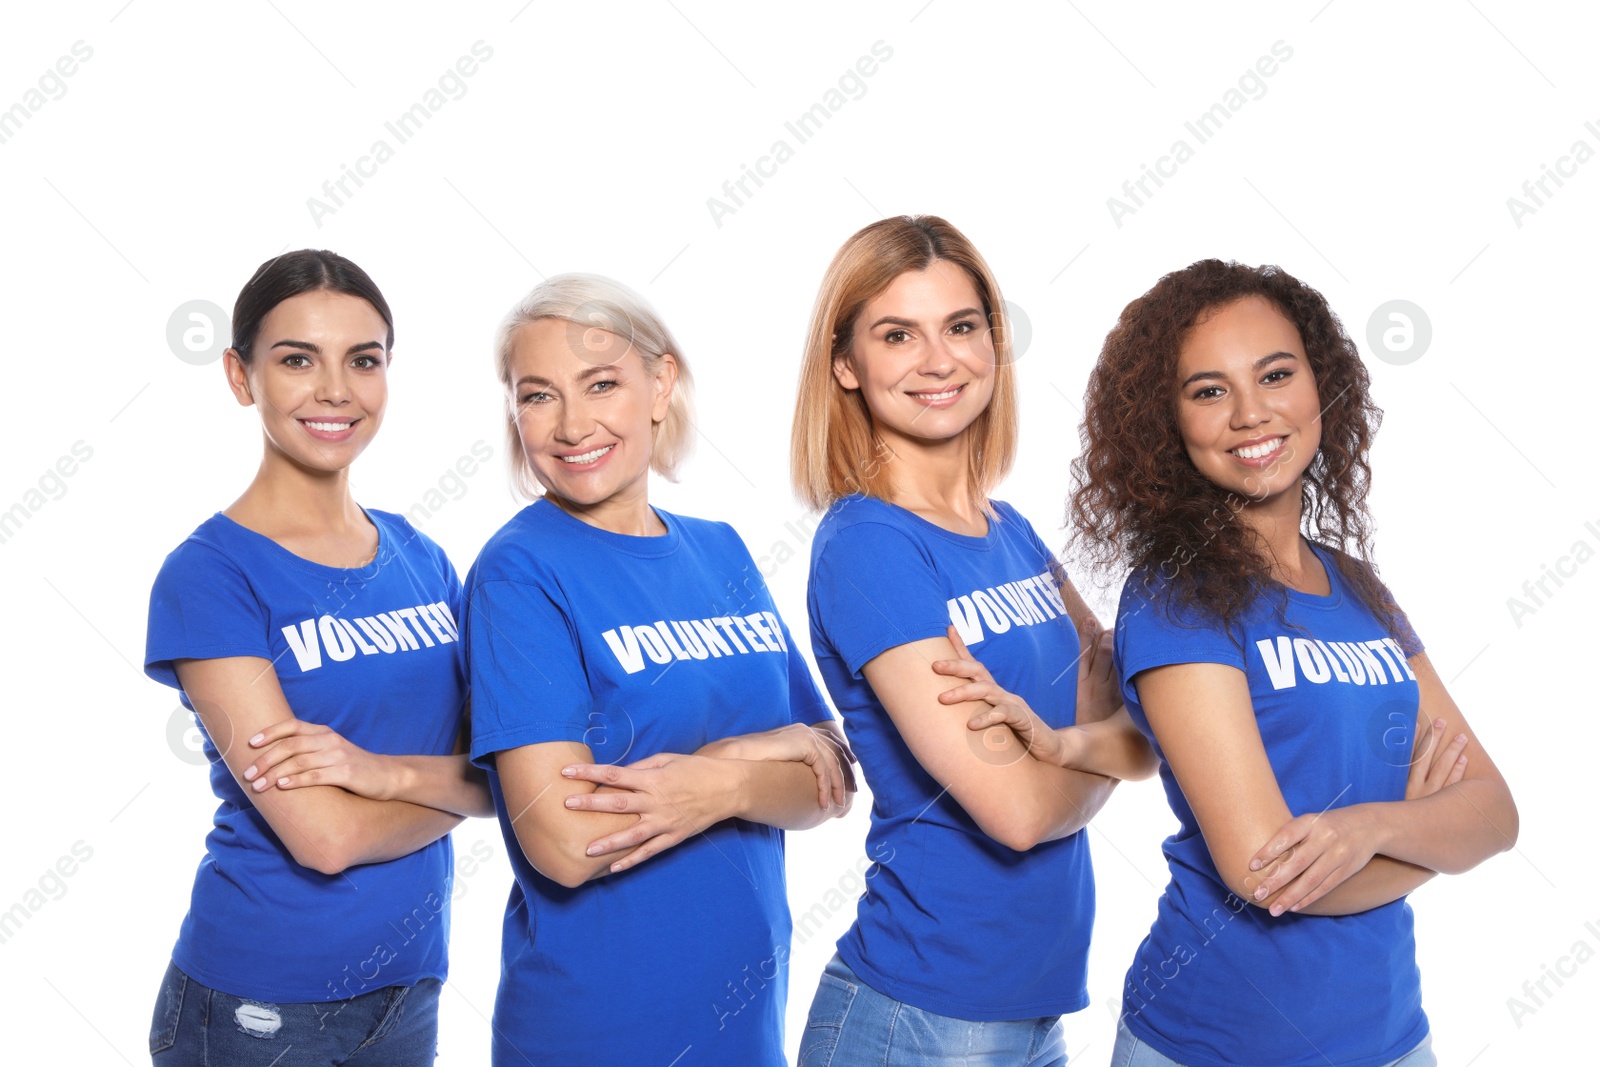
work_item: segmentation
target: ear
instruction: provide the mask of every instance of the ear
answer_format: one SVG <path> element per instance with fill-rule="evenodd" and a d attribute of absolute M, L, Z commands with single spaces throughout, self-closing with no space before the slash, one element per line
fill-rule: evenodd
<path fill-rule="evenodd" d="M 653 423 L 661 423 L 667 415 L 678 377 L 679 367 L 675 356 L 669 352 L 662 355 L 661 362 L 654 379 L 655 398 L 652 404 L 651 417 Z"/>
<path fill-rule="evenodd" d="M 251 392 L 247 369 L 238 351 L 232 347 L 224 352 L 223 368 L 230 388 L 239 404 L 246 407 L 254 405 L 255 401 Z"/>
<path fill-rule="evenodd" d="M 831 366 L 834 377 L 841 387 L 847 390 L 858 390 L 861 386 L 848 352 L 844 354 L 834 357 Z"/>

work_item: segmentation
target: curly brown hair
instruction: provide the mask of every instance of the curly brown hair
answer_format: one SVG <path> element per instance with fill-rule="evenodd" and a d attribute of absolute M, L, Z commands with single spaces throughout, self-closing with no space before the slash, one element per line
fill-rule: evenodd
<path fill-rule="evenodd" d="M 1273 590 L 1280 614 L 1286 601 L 1283 588 L 1272 580 L 1265 546 L 1248 524 L 1232 521 L 1249 500 L 1214 484 L 1191 462 L 1178 429 L 1176 376 L 1180 348 L 1189 330 L 1218 308 L 1252 296 L 1266 298 L 1298 329 L 1322 404 L 1320 447 L 1303 475 L 1301 532 L 1332 550 L 1342 575 L 1394 637 L 1410 633 L 1370 560 L 1372 525 L 1366 502 L 1371 473 L 1367 451 L 1383 414 L 1370 398 L 1370 378 L 1357 349 L 1322 295 L 1276 266 L 1254 267 L 1209 258 L 1163 276 L 1150 290 L 1126 306 L 1107 338 L 1089 380 L 1069 515 L 1079 556 L 1107 577 L 1120 566 L 1159 580 L 1169 601 L 1201 610 L 1230 626 L 1266 591 Z"/>

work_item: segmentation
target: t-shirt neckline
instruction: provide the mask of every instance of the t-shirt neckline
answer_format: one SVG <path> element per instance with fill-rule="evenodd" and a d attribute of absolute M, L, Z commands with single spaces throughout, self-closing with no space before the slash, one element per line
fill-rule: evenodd
<path fill-rule="evenodd" d="M 956 544 L 970 549 L 985 550 L 992 548 L 998 539 L 999 512 L 993 500 L 987 501 L 995 513 L 987 516 L 987 529 L 984 535 L 968 535 L 949 530 L 898 504 L 882 498 L 867 498 L 876 500 L 881 504 L 909 518 L 912 524 Z"/>
<path fill-rule="evenodd" d="M 226 528 L 237 531 L 248 540 L 253 539 L 270 546 L 269 551 L 279 554 L 288 561 L 314 574 L 325 577 L 366 580 L 377 575 L 383 562 L 392 551 L 391 539 L 383 523 L 379 522 L 367 509 L 361 507 L 363 514 L 376 530 L 378 535 L 378 548 L 371 561 L 361 567 L 339 567 L 322 564 L 299 555 L 268 536 L 241 524 L 221 511 L 216 512 L 214 518 L 222 520 Z"/>
<path fill-rule="evenodd" d="M 1323 565 L 1330 587 L 1329 595 L 1321 595 L 1305 592 L 1280 583 L 1274 583 L 1284 590 L 1289 600 L 1297 604 L 1316 609 L 1331 610 L 1339 608 L 1344 600 L 1345 592 L 1337 566 L 1324 547 L 1307 539 L 1307 543 Z"/>
<path fill-rule="evenodd" d="M 553 522 L 572 532 L 596 541 L 610 548 L 643 558 L 659 558 L 674 554 L 681 542 L 681 528 L 676 516 L 652 505 L 651 509 L 668 531 L 661 535 L 634 535 L 617 533 L 585 522 L 544 497 L 540 497 L 529 506 L 529 511 L 547 515 L 547 521 Z"/>

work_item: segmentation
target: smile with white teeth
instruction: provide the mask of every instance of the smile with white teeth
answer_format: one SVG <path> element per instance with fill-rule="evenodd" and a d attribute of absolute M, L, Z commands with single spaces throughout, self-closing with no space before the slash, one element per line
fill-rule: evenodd
<path fill-rule="evenodd" d="M 560 457 L 564 462 L 575 465 L 593 462 L 613 449 L 615 445 L 608 445 L 582 454 L 565 456 Z"/>
<path fill-rule="evenodd" d="M 910 395 L 923 400 L 935 401 L 952 398 L 961 392 L 962 386 L 957 387 L 941 392 L 936 393 L 922 392 L 912 392 Z"/>
<path fill-rule="evenodd" d="M 1276 452 L 1282 445 L 1284 438 L 1278 437 L 1258 445 L 1246 448 L 1238 448 L 1229 450 L 1232 454 L 1245 459 L 1259 459 Z"/>
<path fill-rule="evenodd" d="M 310 429 L 327 433 L 334 433 L 341 432 L 353 426 L 353 422 L 319 422 L 308 420 L 301 420 Z"/>

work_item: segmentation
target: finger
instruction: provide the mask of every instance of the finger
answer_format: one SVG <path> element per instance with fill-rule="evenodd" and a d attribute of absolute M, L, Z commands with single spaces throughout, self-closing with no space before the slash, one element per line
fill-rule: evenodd
<path fill-rule="evenodd" d="M 1281 856 L 1289 849 L 1305 839 L 1315 824 L 1315 818 L 1306 816 L 1301 816 L 1292 819 L 1281 827 L 1253 856 L 1250 865 L 1251 870 L 1263 869 Z"/>
<path fill-rule="evenodd" d="M 643 758 L 627 766 L 631 769 L 657 769 L 671 763 L 677 756 L 673 753 L 662 752 Z"/>
<path fill-rule="evenodd" d="M 987 681 L 974 681 L 957 686 L 941 694 L 939 698 L 943 704 L 957 704 L 965 702 L 979 702 L 997 704 L 1007 694 L 994 683 Z"/>
<path fill-rule="evenodd" d="M 568 809 L 611 813 L 640 813 L 645 811 L 654 810 L 654 805 L 646 793 L 629 792 L 602 793 L 598 792 L 573 794 L 566 796 L 564 803 Z"/>
<path fill-rule="evenodd" d="M 610 870 L 613 875 L 632 868 L 678 843 L 679 838 L 673 834 L 666 833 L 658 835 L 637 848 L 622 859 L 612 864 Z"/>
<path fill-rule="evenodd" d="M 632 767 L 625 768 L 614 765 L 574 764 L 562 768 L 561 775 L 570 780 L 588 781 L 596 784 L 616 786 L 620 788 L 631 789 L 639 789 L 639 776 L 634 772 L 636 768 Z"/>
<path fill-rule="evenodd" d="M 251 747 L 259 748 L 290 736 L 321 731 L 330 731 L 328 727 L 293 718 L 288 718 L 271 724 L 248 740 Z"/>
<path fill-rule="evenodd" d="M 999 706 L 992 706 L 976 713 L 969 719 L 968 726 L 969 730 L 981 731 L 986 730 L 994 726 L 1008 723 L 1006 710 Z"/>
<path fill-rule="evenodd" d="M 931 666 L 934 672 L 942 675 L 972 678 L 979 677 L 986 673 L 982 665 L 975 660 L 967 659 L 958 659 L 954 660 L 935 660 Z"/>
<path fill-rule="evenodd" d="M 1433 789 L 1442 788 L 1449 776 L 1455 771 L 1457 766 L 1464 758 L 1468 740 L 1465 733 L 1459 733 L 1450 743 L 1442 748 L 1437 757 L 1432 763 L 1427 778 L 1428 783 Z"/>
<path fill-rule="evenodd" d="M 953 624 L 947 627 L 947 635 L 956 651 L 958 658 L 966 660 L 975 660 L 962 639 L 958 630 Z"/>
<path fill-rule="evenodd" d="M 259 793 L 270 787 L 292 788 L 298 785 L 335 784 L 337 780 L 336 767 L 338 761 L 326 759 L 323 753 L 309 753 L 285 761 L 259 775 L 252 783 L 252 788 Z"/>
<path fill-rule="evenodd" d="M 1469 758 L 1465 755 L 1461 755 L 1456 761 L 1445 781 L 1443 786 L 1449 786 L 1461 781 L 1468 766 Z"/>
<path fill-rule="evenodd" d="M 1114 671 L 1114 636 L 1111 630 L 1103 630 L 1095 643 L 1095 652 L 1094 669 L 1103 679 L 1109 679 Z"/>
<path fill-rule="evenodd" d="M 1432 765 L 1430 755 L 1436 752 L 1436 743 L 1445 723 L 1442 718 L 1436 718 L 1430 724 L 1419 720 L 1411 765 L 1408 770 L 1408 780 L 1407 795 L 1410 796 L 1420 791 L 1424 785 Z"/>
<path fill-rule="evenodd" d="M 1287 912 L 1297 911 L 1320 897 L 1345 879 L 1336 873 L 1342 867 L 1323 855 L 1298 878 L 1285 887 L 1268 910 L 1274 916 L 1281 916 Z"/>
<path fill-rule="evenodd" d="M 242 773 L 246 781 L 253 781 L 268 775 L 276 768 L 295 756 L 315 750 L 313 746 L 300 739 L 291 737 L 271 744 L 256 755 L 255 761 Z"/>
<path fill-rule="evenodd" d="M 628 829 L 610 834 L 591 842 L 586 848 L 586 854 L 591 857 L 623 852 L 633 849 L 661 833 L 662 827 L 642 818 Z"/>

